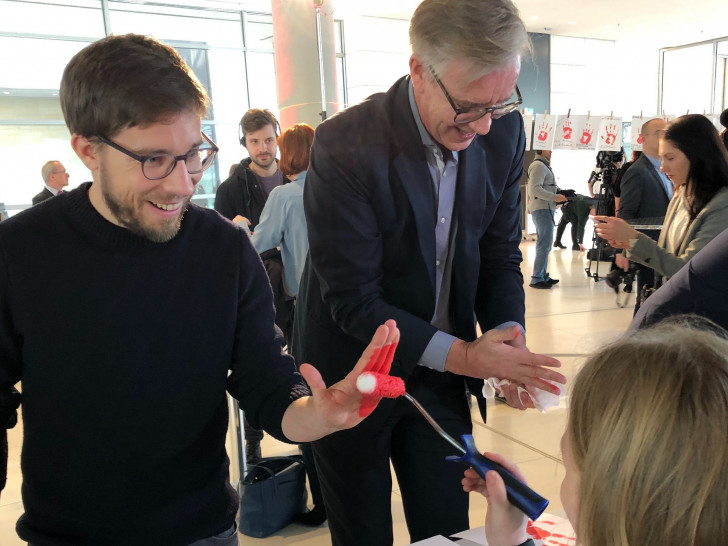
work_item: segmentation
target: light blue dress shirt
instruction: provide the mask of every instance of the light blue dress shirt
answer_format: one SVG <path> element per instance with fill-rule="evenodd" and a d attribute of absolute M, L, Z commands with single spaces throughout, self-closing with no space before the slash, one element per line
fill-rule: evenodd
<path fill-rule="evenodd" d="M 297 296 L 299 284 L 309 247 L 308 245 L 307 228 L 303 204 L 303 193 L 306 171 L 302 171 L 290 183 L 275 187 L 271 192 L 262 211 L 258 225 L 252 235 L 251 240 L 258 253 L 280 246 L 283 268 L 284 287 L 289 296 Z M 247 231 L 247 227 L 243 221 L 243 226 Z"/>
<path fill-rule="evenodd" d="M 452 150 L 446 159 L 441 149 L 424 127 L 414 98 L 413 83 L 409 81 L 409 102 L 424 148 L 437 205 L 437 216 L 434 220 L 436 247 L 436 309 L 431 324 L 438 328 L 425 349 L 418 364 L 439 371 L 444 371 L 447 356 L 456 337 L 446 332 L 455 331 L 450 319 L 449 301 L 454 243 L 458 227 L 457 220 L 454 216 L 454 205 L 458 166 L 458 153 Z M 524 327 L 513 320 L 495 327 L 498 329 L 504 329 L 517 324 L 525 336 Z M 429 191 L 424 182 L 422 191 Z"/>

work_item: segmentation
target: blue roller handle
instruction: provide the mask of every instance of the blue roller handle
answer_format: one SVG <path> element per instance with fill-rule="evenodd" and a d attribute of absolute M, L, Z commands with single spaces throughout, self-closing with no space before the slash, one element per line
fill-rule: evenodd
<path fill-rule="evenodd" d="M 487 472 L 494 469 L 501 476 L 504 481 L 509 502 L 523 512 L 532 520 L 536 520 L 545 510 L 550 502 L 538 494 L 517 478 L 513 474 L 500 464 L 487 458 L 477 451 L 472 434 L 466 434 L 461 436 L 466 452 L 460 456 L 449 456 L 445 458 L 449 461 L 458 462 L 471 466 L 484 480 Z"/>

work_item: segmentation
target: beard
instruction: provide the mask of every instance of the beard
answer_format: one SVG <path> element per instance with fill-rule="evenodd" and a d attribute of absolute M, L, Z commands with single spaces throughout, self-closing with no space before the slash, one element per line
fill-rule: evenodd
<path fill-rule="evenodd" d="M 100 169 L 99 180 L 102 197 L 107 206 L 120 225 L 135 234 L 156 243 L 163 243 L 172 240 L 180 230 L 182 220 L 192 198 L 188 198 L 177 217 L 165 220 L 157 226 L 153 226 L 144 221 L 141 208 L 145 205 L 135 208 L 134 203 L 129 201 L 125 202 L 119 196 L 115 195 L 111 177 L 103 164 Z"/>
<path fill-rule="evenodd" d="M 269 154 L 268 160 L 262 161 L 258 160 L 257 157 L 251 157 L 251 161 L 255 164 L 262 169 L 268 169 L 276 160 L 274 154 Z"/>

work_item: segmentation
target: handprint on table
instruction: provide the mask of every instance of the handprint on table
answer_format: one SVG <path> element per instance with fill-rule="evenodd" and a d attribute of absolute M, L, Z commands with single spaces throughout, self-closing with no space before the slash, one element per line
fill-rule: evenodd
<path fill-rule="evenodd" d="M 616 139 L 616 125 L 613 124 L 606 127 L 606 136 L 603 135 L 602 138 L 606 145 L 611 145 L 615 143 Z"/>
<path fill-rule="evenodd" d="M 571 140 L 571 138 L 573 130 L 571 126 L 571 121 L 567 119 L 568 120 L 565 120 L 562 128 L 563 134 L 563 139 L 566 140 Z"/>
<path fill-rule="evenodd" d="M 552 127 L 545 121 L 540 125 L 539 130 L 539 134 L 537 135 L 537 139 L 542 142 L 546 141 L 548 137 L 548 133 L 552 130 Z"/>
<path fill-rule="evenodd" d="M 593 132 L 590 125 L 586 124 L 583 131 L 580 141 L 581 144 L 586 145 L 591 141 L 591 139 Z"/>

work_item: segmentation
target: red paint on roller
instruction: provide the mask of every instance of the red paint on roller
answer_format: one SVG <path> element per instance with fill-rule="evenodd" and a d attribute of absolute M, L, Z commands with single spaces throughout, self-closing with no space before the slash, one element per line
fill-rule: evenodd
<path fill-rule="evenodd" d="M 390 344 L 374 350 L 360 377 L 366 373 L 372 373 L 387 376 L 390 370 L 397 344 Z M 373 412 L 382 396 L 372 394 L 372 389 L 363 391 L 360 389 L 363 394 L 359 410 L 359 417 L 366 417 Z M 376 379 L 369 377 L 370 386 L 376 385 Z"/>
<path fill-rule="evenodd" d="M 390 398 L 396 398 L 405 394 L 405 385 L 402 378 L 396 377 L 374 372 L 363 372 L 357 381 L 357 388 L 364 394 L 368 396 L 372 396 Z"/>

